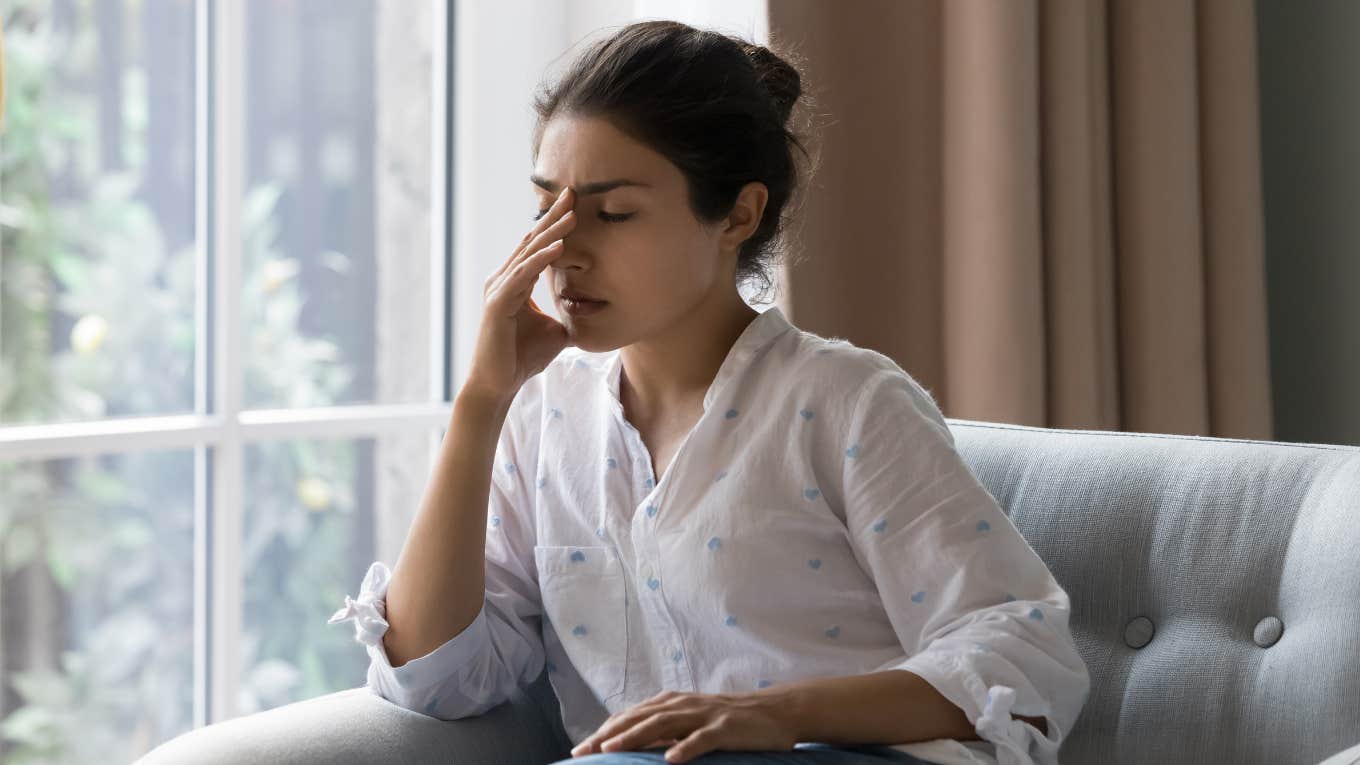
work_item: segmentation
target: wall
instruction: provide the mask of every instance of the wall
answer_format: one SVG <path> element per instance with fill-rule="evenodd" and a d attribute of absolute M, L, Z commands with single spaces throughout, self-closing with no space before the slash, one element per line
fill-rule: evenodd
<path fill-rule="evenodd" d="M 1304 0 L 1258 1 L 1257 11 L 1271 368 L 1277 440 L 1360 445 L 1360 11 L 1360 2 Z"/>

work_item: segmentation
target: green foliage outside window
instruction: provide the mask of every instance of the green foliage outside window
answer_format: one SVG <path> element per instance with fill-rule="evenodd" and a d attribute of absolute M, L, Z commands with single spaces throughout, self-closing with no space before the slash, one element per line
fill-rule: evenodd
<path fill-rule="evenodd" d="M 48 0 L 9 0 L 3 13 L 6 54 L 6 114 L 0 152 L 0 422 L 10 425 L 193 411 L 195 249 L 170 250 L 151 210 L 138 196 L 145 121 L 138 87 L 128 87 L 122 112 L 126 170 L 101 170 L 95 97 L 54 87 L 56 73 L 84 71 L 95 65 L 95 48 L 87 18 L 70 39 L 51 33 Z M 0 582 L 39 571 L 61 596 L 45 608 L 66 615 L 49 637 L 61 645 L 56 667 L 4 666 L 3 676 L 20 701 L 0 721 L 6 763 L 124 763 L 191 726 L 193 623 L 193 454 L 157 451 L 64 460 L 0 463 Z M 359 684 L 366 659 L 349 634 L 324 624 L 343 597 L 354 514 L 355 443 L 280 440 L 248 446 L 241 573 L 247 577 L 240 708 L 251 711 Z M 298 328 L 302 305 L 294 263 L 276 253 L 278 187 L 254 187 L 244 201 L 243 369 L 245 388 L 300 407 L 339 401 L 351 381 L 335 340 L 306 337 Z M 8 629 L 51 629 L 31 620 L 35 605 L 8 601 L 1 606 Z M 134 82 L 146 74 L 131 67 L 123 76 Z"/>

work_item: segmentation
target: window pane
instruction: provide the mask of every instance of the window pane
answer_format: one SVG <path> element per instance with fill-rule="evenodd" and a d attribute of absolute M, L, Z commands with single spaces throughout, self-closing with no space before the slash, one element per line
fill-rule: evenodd
<path fill-rule="evenodd" d="M 250 408 L 319 406 L 343 403 L 408 403 L 430 400 L 431 288 L 430 233 L 432 11 L 430 2 L 379 3 L 372 0 L 250 0 L 246 6 L 246 32 L 250 45 L 246 63 L 246 197 L 243 203 L 243 352 L 245 360 L 244 405 Z"/>
<path fill-rule="evenodd" d="M 0 762 L 130 762 L 164 741 L 192 728 L 193 660 L 193 452 L 171 451 L 63 460 L 0 463 L 0 676 L 7 681 L 0 685 Z"/>
<path fill-rule="evenodd" d="M 355 595 L 367 567 L 377 558 L 392 565 L 423 491 L 429 464 L 430 436 L 420 433 L 353 440 L 292 440 L 259 443 L 246 448 L 246 490 L 242 562 L 245 579 L 242 656 L 244 670 L 237 712 L 248 713 L 364 684 L 368 658 L 363 646 L 355 641 L 353 624 L 327 625 L 328 618 L 344 604 L 344 595 Z"/>
<path fill-rule="evenodd" d="M 193 409 L 194 380 L 195 222 L 194 0 L 152 0 L 72 3 L 55 0 L 8 0 L 4 5 L 6 104 L 0 143 L 0 424 L 75 421 L 117 416 L 185 413 Z"/>

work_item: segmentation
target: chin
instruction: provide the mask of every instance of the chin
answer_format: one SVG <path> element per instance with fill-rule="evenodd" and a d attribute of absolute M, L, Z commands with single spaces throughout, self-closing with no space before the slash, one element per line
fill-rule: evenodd
<path fill-rule="evenodd" d="M 568 316 L 562 322 L 568 333 L 567 344 L 580 349 L 586 352 L 595 353 L 610 351 L 618 346 L 600 337 L 598 331 L 583 330 L 581 325 Z"/>

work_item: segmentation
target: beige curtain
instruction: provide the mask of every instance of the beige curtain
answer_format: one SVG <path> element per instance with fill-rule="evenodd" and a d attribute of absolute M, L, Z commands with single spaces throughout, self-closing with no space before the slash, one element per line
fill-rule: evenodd
<path fill-rule="evenodd" d="M 1174 433 L 1269 439 L 1271 434 L 1253 3 L 1234 0 L 769 0 L 771 46 L 799 56 L 821 122 L 818 170 L 798 209 L 791 244 L 803 259 L 786 273 L 781 305 L 794 323 L 818 334 L 841 337 L 891 356 L 935 395 L 948 417 L 1054 427 Z"/>

